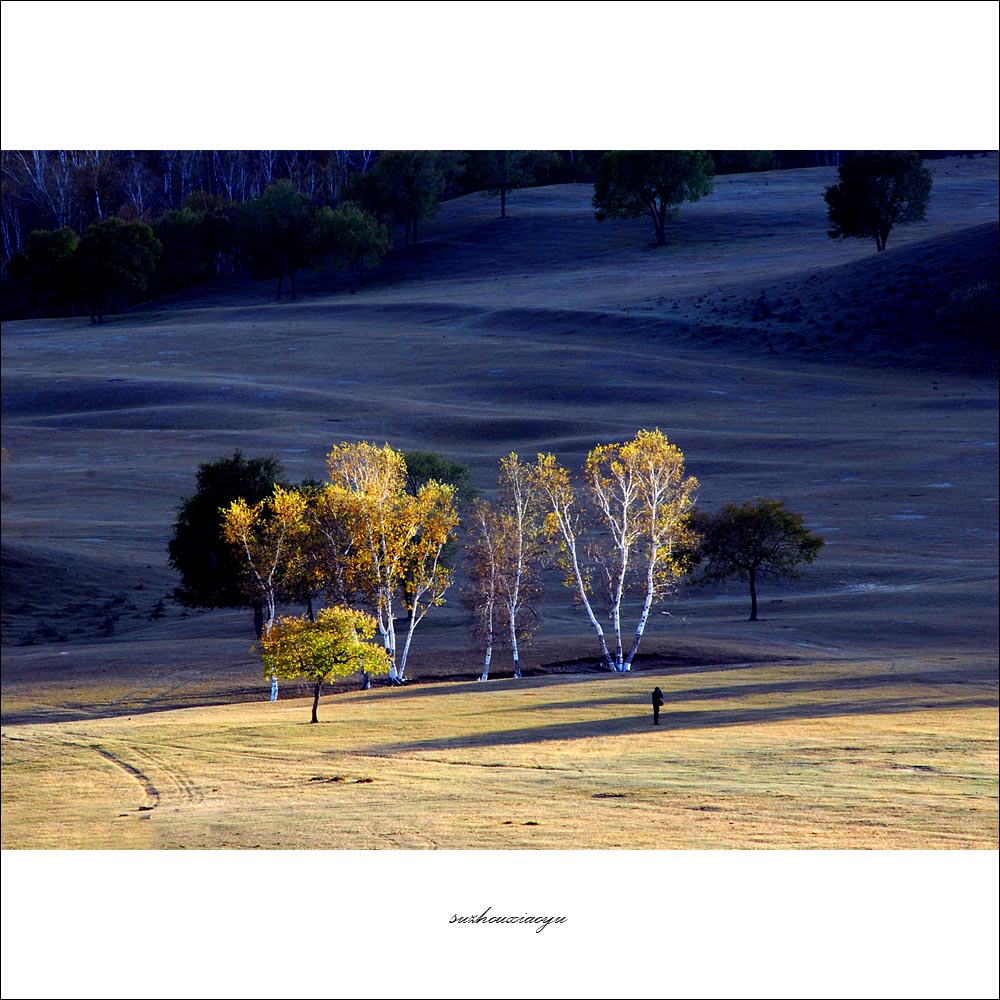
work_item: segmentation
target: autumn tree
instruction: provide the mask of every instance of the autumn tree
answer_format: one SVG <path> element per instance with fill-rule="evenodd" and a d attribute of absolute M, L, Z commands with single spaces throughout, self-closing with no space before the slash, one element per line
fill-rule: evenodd
<path fill-rule="evenodd" d="M 287 679 L 305 678 L 314 684 L 311 723 L 318 723 L 318 707 L 322 686 L 336 677 L 347 677 L 359 671 L 367 675 L 389 672 L 390 660 L 385 649 L 369 641 L 377 631 L 374 617 L 360 610 L 343 607 L 328 607 L 320 610 L 314 620 L 307 616 L 279 617 L 261 643 L 261 654 L 266 677 Z"/>
<path fill-rule="evenodd" d="M 889 233 L 894 226 L 924 220 L 932 183 L 932 174 L 923 166 L 920 153 L 910 151 L 864 151 L 849 155 L 838 169 L 839 183 L 826 188 L 825 195 L 831 227 L 829 234 L 832 238 L 874 238 L 878 252 L 884 251 Z"/>
<path fill-rule="evenodd" d="M 460 518 L 478 496 L 478 492 L 472 481 L 472 474 L 469 465 L 448 458 L 440 453 L 419 450 L 408 450 L 403 452 L 406 469 L 405 488 L 410 495 L 416 497 L 423 486 L 432 480 L 454 488 L 454 502 Z M 455 566 L 458 555 L 458 542 L 454 537 L 445 547 L 440 555 L 442 565 L 451 568 Z M 411 574 L 406 572 L 404 582 L 404 598 L 408 607 L 412 606 L 412 595 L 408 588 Z"/>
<path fill-rule="evenodd" d="M 431 606 L 440 605 L 451 580 L 451 569 L 441 565 L 441 551 L 451 537 L 457 520 L 452 488 L 432 480 L 422 486 L 415 497 L 405 490 L 406 468 L 404 456 L 387 444 L 383 447 L 363 442 L 336 446 L 328 456 L 331 491 L 350 529 L 350 574 L 374 606 L 379 632 L 391 660 L 390 678 L 395 684 L 403 681 L 412 632 Z M 397 662 L 396 622 L 399 592 L 408 576 L 411 596 L 410 621 L 402 659 Z"/>
<path fill-rule="evenodd" d="M 308 531 L 304 518 L 307 501 L 302 492 L 275 487 L 272 496 L 251 505 L 243 497 L 236 500 L 223 510 L 225 540 L 242 554 L 249 589 L 261 603 L 263 610 L 262 641 L 267 639 L 275 623 L 279 598 L 283 589 L 288 586 L 291 576 L 290 570 L 295 566 L 295 544 Z M 277 700 L 277 675 L 271 674 L 271 701 Z"/>
<path fill-rule="evenodd" d="M 751 603 L 750 621 L 756 621 L 758 614 L 757 580 L 762 579 L 794 578 L 799 576 L 798 566 L 813 562 L 824 544 L 823 539 L 812 534 L 805 526 L 802 515 L 787 510 L 782 501 L 760 498 L 755 502 L 748 501 L 741 505 L 729 503 L 713 516 L 699 511 L 692 522 L 694 530 L 700 537 L 696 557 L 703 563 L 702 580 L 725 580 L 734 577 L 749 584 Z"/>
<path fill-rule="evenodd" d="M 482 641 L 484 646 L 483 668 L 479 680 L 487 681 L 492 661 L 497 624 L 499 585 L 504 546 L 506 539 L 502 525 L 493 504 L 482 498 L 475 501 L 469 521 L 468 539 L 466 556 L 469 585 L 462 595 L 462 601 L 472 613 L 471 627 L 474 636 Z"/>
<path fill-rule="evenodd" d="M 498 595 L 511 646 L 515 679 L 521 677 L 519 638 L 530 634 L 535 618 L 535 608 L 541 593 L 540 566 L 543 553 L 541 491 L 533 469 L 521 462 L 515 452 L 500 461 L 497 502 L 500 529 L 505 540 L 501 553 Z"/>
<path fill-rule="evenodd" d="M 612 151 L 605 154 L 599 162 L 594 187 L 593 203 L 597 220 L 641 218 L 648 215 L 653 222 L 657 246 L 666 245 L 666 220 L 676 213 L 684 201 L 697 201 L 712 192 L 714 168 L 712 157 L 707 151 Z"/>
<path fill-rule="evenodd" d="M 445 547 L 453 540 L 459 517 L 454 502 L 454 487 L 431 480 L 420 488 L 409 515 L 418 525 L 410 546 L 410 553 L 404 564 L 404 578 L 401 584 L 405 596 L 408 624 L 399 670 L 399 679 L 402 681 L 414 631 L 432 607 L 444 605 L 444 595 L 453 582 L 453 568 L 444 558 Z"/>
<path fill-rule="evenodd" d="M 580 505 L 568 471 L 557 464 L 554 455 L 539 455 L 536 468 L 537 482 L 548 507 L 547 532 L 559 542 L 567 586 L 573 587 L 596 632 L 602 656 L 611 670 L 630 671 L 654 602 L 665 596 L 674 580 L 688 570 L 691 547 L 689 516 L 694 503 L 697 480 L 685 475 L 683 454 L 658 430 L 641 430 L 633 440 L 622 444 L 598 445 L 587 457 L 583 476 L 587 506 Z M 623 600 L 630 591 L 641 595 L 642 605 L 629 652 L 624 652 L 621 617 Z M 611 652 L 591 599 L 592 594 L 601 594 L 612 624 L 614 648 Z"/>

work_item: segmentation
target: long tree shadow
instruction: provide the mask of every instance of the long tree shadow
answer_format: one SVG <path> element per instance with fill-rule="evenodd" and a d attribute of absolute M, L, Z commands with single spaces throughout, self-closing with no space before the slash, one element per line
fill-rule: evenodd
<path fill-rule="evenodd" d="M 729 700 L 777 694 L 793 695 L 811 692 L 838 691 L 864 691 L 881 687 L 898 688 L 904 685 L 922 686 L 963 685 L 973 684 L 996 690 L 997 676 L 985 673 L 972 675 L 943 669 L 909 674 L 887 672 L 865 676 L 793 680 L 694 688 L 666 693 L 667 704 L 720 700 Z M 648 695 L 636 696 L 633 692 L 610 697 L 541 703 L 530 706 L 532 711 L 580 710 L 600 705 L 648 704 Z M 500 710 L 506 712 L 520 712 L 525 710 L 521 705 Z"/>
<path fill-rule="evenodd" d="M 811 702 L 788 705 L 717 710 L 696 710 L 683 712 L 661 711 L 661 726 L 653 730 L 649 712 L 632 716 L 592 721 L 569 722 L 462 736 L 383 744 L 367 752 L 376 756 L 418 752 L 536 744 L 547 741 L 562 741 L 600 737 L 646 734 L 646 738 L 667 739 L 670 732 L 857 715 L 898 714 L 932 709 L 996 708 L 996 697 L 930 700 L 926 698 L 899 697 L 865 701 Z"/>

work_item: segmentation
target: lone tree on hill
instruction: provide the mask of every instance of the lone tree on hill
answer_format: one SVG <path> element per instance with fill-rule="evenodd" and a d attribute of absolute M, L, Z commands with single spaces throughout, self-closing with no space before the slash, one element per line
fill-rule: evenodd
<path fill-rule="evenodd" d="M 605 153 L 598 165 L 594 189 L 593 203 L 597 220 L 639 218 L 648 214 L 654 223 L 657 247 L 666 244 L 665 226 L 668 218 L 676 213 L 683 202 L 698 200 L 712 191 L 714 171 L 713 159 L 708 151 L 613 151 Z"/>
<path fill-rule="evenodd" d="M 838 168 L 840 182 L 827 188 L 824 195 L 832 228 L 828 234 L 835 239 L 852 237 L 865 238 L 874 237 L 878 252 L 884 251 L 889 233 L 894 225 L 920 221 L 924 219 L 932 183 L 932 174 L 923 166 L 920 153 L 911 151 L 867 151 L 853 154 Z"/>
<path fill-rule="evenodd" d="M 787 510 L 782 501 L 760 498 L 755 502 L 748 501 L 739 506 L 731 502 L 715 515 L 699 512 L 692 518 L 692 526 L 701 537 L 696 556 L 704 565 L 701 579 L 719 581 L 734 577 L 749 584 L 751 600 L 750 622 L 758 620 L 757 578 L 794 578 L 800 575 L 796 567 L 803 563 L 813 563 L 825 541 L 807 530 L 802 515 Z"/>

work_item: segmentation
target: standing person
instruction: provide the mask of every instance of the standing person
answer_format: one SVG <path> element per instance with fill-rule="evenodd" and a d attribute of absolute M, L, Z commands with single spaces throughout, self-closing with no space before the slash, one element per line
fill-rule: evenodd
<path fill-rule="evenodd" d="M 653 725 L 659 725 L 659 714 L 661 706 L 665 703 L 661 688 L 657 687 L 653 691 L 651 696 L 653 711 Z"/>

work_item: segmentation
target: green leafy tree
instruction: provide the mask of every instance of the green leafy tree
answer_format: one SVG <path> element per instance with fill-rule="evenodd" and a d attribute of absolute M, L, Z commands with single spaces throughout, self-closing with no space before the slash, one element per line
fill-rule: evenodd
<path fill-rule="evenodd" d="M 126 222 L 118 218 L 111 218 L 89 227 L 80 238 L 74 258 L 75 281 L 78 294 L 88 308 L 93 324 L 102 323 L 106 312 L 113 307 L 121 307 L 127 299 L 144 292 L 162 249 L 162 244 L 156 239 L 150 226 L 140 221 Z"/>
<path fill-rule="evenodd" d="M 685 201 L 695 201 L 711 193 L 713 187 L 714 163 L 708 151 L 612 151 L 604 154 L 598 166 L 594 187 L 593 203 L 598 220 L 639 218 L 648 215 L 653 223 L 658 247 L 666 244 L 666 222 Z"/>
<path fill-rule="evenodd" d="M 352 175 L 350 186 L 351 196 L 382 221 L 390 221 L 404 228 L 404 246 L 417 243 L 419 229 L 434 216 L 450 179 L 459 170 L 456 154 L 433 151 L 413 151 L 393 150 L 380 153 L 375 165 L 369 172 Z"/>
<path fill-rule="evenodd" d="M 472 482 L 471 470 L 468 465 L 452 460 L 438 453 L 418 450 L 410 450 L 403 453 L 406 466 L 406 490 L 416 498 L 421 487 L 432 480 L 452 486 L 455 492 L 455 501 L 461 508 L 472 504 L 479 494 Z"/>
<path fill-rule="evenodd" d="M 911 151 L 867 151 L 851 154 L 839 167 L 839 183 L 826 188 L 825 195 L 831 227 L 829 234 L 832 238 L 874 238 L 878 252 L 884 251 L 889 233 L 894 226 L 920 221 L 924 218 L 932 185 L 932 174 L 923 166 L 920 153 Z"/>
<path fill-rule="evenodd" d="M 343 607 L 322 608 L 313 620 L 306 616 L 278 618 L 269 632 L 261 641 L 261 654 L 266 676 L 287 679 L 305 678 L 314 684 L 311 723 L 318 723 L 318 707 L 322 686 L 336 677 L 346 677 L 359 672 L 365 675 L 388 673 L 391 661 L 384 648 L 369 641 L 374 635 L 377 625 L 374 617 L 360 610 Z"/>
<path fill-rule="evenodd" d="M 181 501 L 168 546 L 169 564 L 181 574 L 181 583 L 174 596 L 186 606 L 216 608 L 254 606 L 258 636 L 263 626 L 261 602 L 248 602 L 243 584 L 244 560 L 225 540 L 223 509 L 242 497 L 248 504 L 255 504 L 273 494 L 275 486 L 284 479 L 284 469 L 274 458 L 246 458 L 238 448 L 231 457 L 199 464 L 195 493 Z"/>
<path fill-rule="evenodd" d="M 297 191 L 291 181 L 283 180 L 267 187 L 260 197 L 241 206 L 240 218 L 244 250 L 253 272 L 257 275 L 277 278 L 277 300 L 282 299 L 284 278 L 288 278 L 293 300 L 296 295 L 296 275 L 312 261 L 311 235 L 314 223 L 314 209 L 309 199 Z"/>
<path fill-rule="evenodd" d="M 74 259 L 79 243 L 76 233 L 68 226 L 53 230 L 34 230 L 26 241 L 23 254 L 13 254 L 8 264 L 8 272 L 13 280 L 23 287 L 30 301 L 33 312 L 43 315 L 60 315 L 66 311 L 73 297 L 73 275 Z"/>
<path fill-rule="evenodd" d="M 234 269 L 238 256 L 238 245 L 236 220 L 237 210 L 234 204 L 221 197 L 199 192 L 188 197 L 180 209 L 166 211 L 154 224 L 154 232 L 165 248 L 156 272 L 156 286 L 164 291 L 172 291 L 215 278 Z"/>
<path fill-rule="evenodd" d="M 552 183 L 557 176 L 561 165 L 558 155 L 549 151 L 498 150 L 494 151 L 470 151 L 465 154 L 464 171 L 465 186 L 471 190 L 482 190 L 500 198 L 500 219 L 507 219 L 507 198 L 510 191 L 542 183 Z"/>
<path fill-rule="evenodd" d="M 823 539 L 814 535 L 805 527 L 802 515 L 787 510 L 782 501 L 760 498 L 755 502 L 748 501 L 741 505 L 730 503 L 714 515 L 699 511 L 692 520 L 693 529 L 701 538 L 696 556 L 703 565 L 701 579 L 722 581 L 734 577 L 749 584 L 751 603 L 750 621 L 758 620 L 757 580 L 762 579 L 798 578 L 800 564 L 813 562 L 824 544 Z"/>
<path fill-rule="evenodd" d="M 357 204 L 352 202 L 345 202 L 336 209 L 325 208 L 319 213 L 312 237 L 313 245 L 317 252 L 325 252 L 343 261 L 349 271 L 351 294 L 355 294 L 364 269 L 376 267 L 388 252 L 390 241 L 387 226 Z"/>

